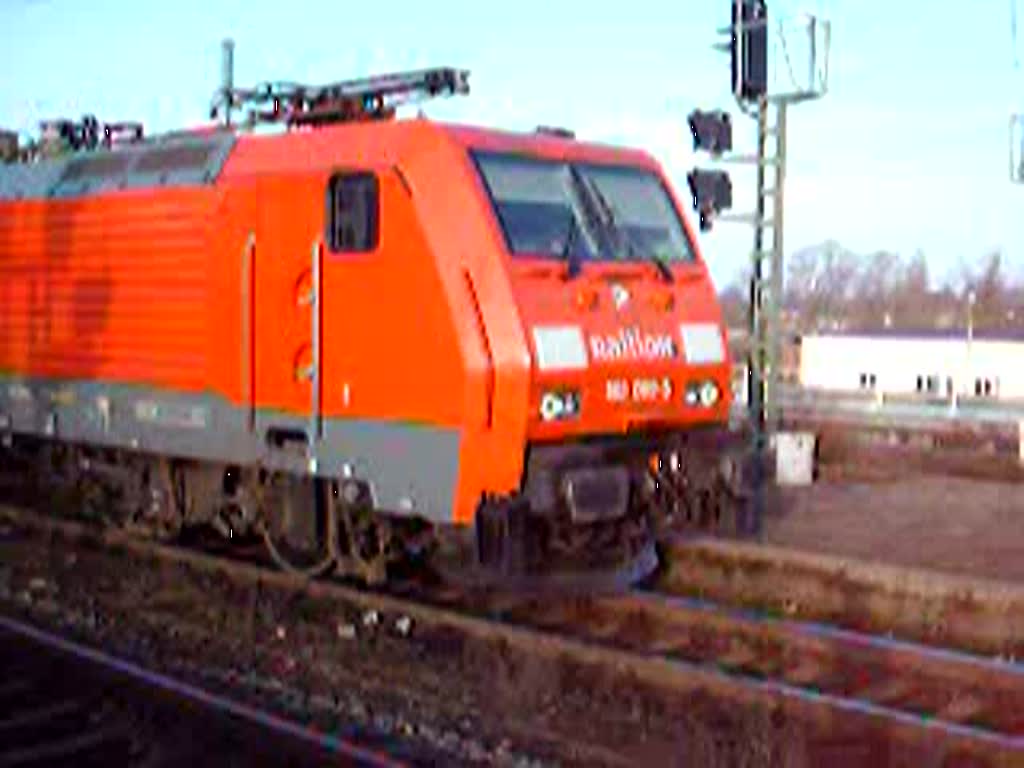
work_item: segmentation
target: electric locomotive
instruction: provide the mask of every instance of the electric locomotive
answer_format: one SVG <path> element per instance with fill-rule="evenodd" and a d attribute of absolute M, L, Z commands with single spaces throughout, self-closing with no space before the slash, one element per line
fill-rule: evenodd
<path fill-rule="evenodd" d="M 438 68 L 317 86 L 270 83 L 246 90 L 224 83 L 207 127 L 146 138 L 140 125 L 61 121 L 47 124 L 43 141 L 11 150 L 0 168 L 0 426 L 8 466 L 26 466 L 45 486 L 71 489 L 87 511 L 164 538 L 201 524 L 235 539 L 259 534 L 282 567 L 313 574 L 331 570 L 379 582 L 401 563 L 451 563 L 501 581 L 634 582 L 656 567 L 655 518 L 666 506 L 711 493 L 721 457 L 718 448 L 730 408 L 730 363 L 715 291 L 692 228 L 660 164 L 646 152 L 581 141 L 562 129 L 517 133 L 396 116 L 402 103 L 469 91 L 467 71 Z"/>

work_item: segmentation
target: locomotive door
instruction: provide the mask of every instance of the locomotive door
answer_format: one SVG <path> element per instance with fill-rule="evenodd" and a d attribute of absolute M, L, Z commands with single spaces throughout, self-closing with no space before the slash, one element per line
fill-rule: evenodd
<path fill-rule="evenodd" d="M 258 226 L 252 298 L 254 316 L 252 340 L 255 376 L 253 383 L 257 430 L 273 446 L 312 444 L 320 435 L 320 414 L 322 397 L 321 366 L 323 345 L 322 308 L 322 263 L 326 179 L 318 174 L 291 174 L 262 179 L 259 183 Z"/>

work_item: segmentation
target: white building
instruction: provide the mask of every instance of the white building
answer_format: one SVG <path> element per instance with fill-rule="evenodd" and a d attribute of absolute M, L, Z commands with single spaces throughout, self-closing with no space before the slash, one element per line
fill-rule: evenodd
<path fill-rule="evenodd" d="M 922 396 L 931 399 L 973 398 L 1024 401 L 1024 333 L 1010 334 L 975 333 L 970 341 L 964 331 L 939 331 L 909 332 L 892 329 L 867 333 L 841 333 L 804 336 L 801 341 L 800 360 L 800 382 L 804 389 L 838 392 L 858 392 L 892 395 Z"/>

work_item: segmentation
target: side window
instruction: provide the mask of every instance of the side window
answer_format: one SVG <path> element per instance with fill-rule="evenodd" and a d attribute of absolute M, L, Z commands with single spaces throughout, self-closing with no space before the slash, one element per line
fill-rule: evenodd
<path fill-rule="evenodd" d="M 330 249 L 335 252 L 365 252 L 375 250 L 379 239 L 379 185 L 376 175 L 366 172 L 339 174 L 331 178 L 328 189 L 328 229 L 327 238 Z"/>

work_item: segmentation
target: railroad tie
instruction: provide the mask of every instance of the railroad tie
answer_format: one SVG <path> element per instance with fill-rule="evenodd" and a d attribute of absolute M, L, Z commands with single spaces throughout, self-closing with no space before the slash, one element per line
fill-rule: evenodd
<path fill-rule="evenodd" d="M 860 690 L 855 694 L 857 698 L 873 702 L 877 704 L 891 704 L 904 699 L 912 690 L 912 686 L 906 677 L 890 676 L 877 681 L 867 687 Z"/>
<path fill-rule="evenodd" d="M 944 707 L 936 713 L 936 718 L 944 721 L 962 723 L 976 717 L 984 711 L 985 707 L 982 699 L 973 694 L 957 695 Z"/>
<path fill-rule="evenodd" d="M 685 652 L 690 646 L 690 638 L 686 635 L 680 636 L 676 636 L 670 633 L 665 633 L 659 635 L 650 641 L 646 649 L 654 653 L 662 655 L 675 655 Z"/>
<path fill-rule="evenodd" d="M 822 666 L 816 661 L 808 657 L 804 657 L 799 660 L 797 665 L 784 670 L 782 675 L 786 681 L 796 685 L 808 685 L 821 679 L 822 675 Z"/>
<path fill-rule="evenodd" d="M 717 657 L 719 665 L 731 668 L 745 668 L 750 666 L 757 659 L 757 655 L 747 644 L 736 644 L 734 643 L 730 649 Z"/>

